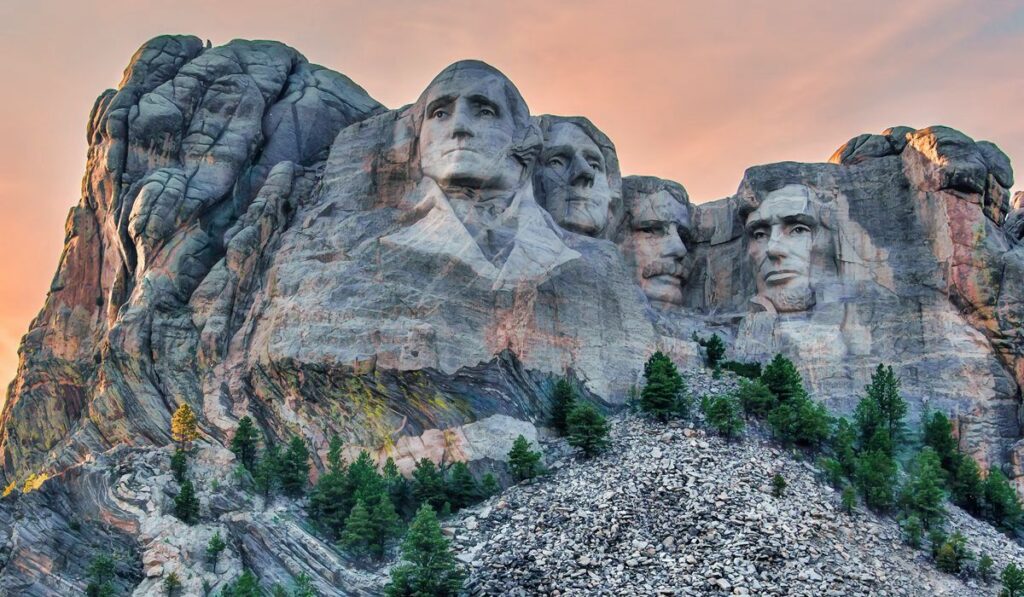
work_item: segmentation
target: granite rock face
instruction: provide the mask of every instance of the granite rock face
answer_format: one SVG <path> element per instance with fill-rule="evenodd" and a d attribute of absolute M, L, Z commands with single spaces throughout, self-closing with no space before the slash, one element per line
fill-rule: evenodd
<path fill-rule="evenodd" d="M 321 471 L 330 435 L 341 434 L 351 454 L 363 447 L 409 471 L 419 458 L 492 464 L 503 459 L 516 435 L 542 436 L 554 378 L 569 375 L 589 398 L 615 409 L 641 381 L 642 363 L 657 349 L 689 368 L 703 364 L 693 333 L 719 332 L 736 360 L 765 360 L 780 351 L 794 359 L 814 396 L 840 411 L 850 411 L 877 363 L 891 363 L 900 375 L 913 415 L 932 407 L 954 415 L 965 450 L 1024 479 L 1019 412 L 1023 376 L 1024 208 L 1020 194 L 1011 202 L 1012 169 L 997 147 L 945 127 L 897 127 L 852 139 L 823 164 L 780 163 L 748 169 L 735 196 L 695 206 L 679 182 L 621 174 L 613 142 L 585 117 L 533 116 L 513 83 L 488 64 L 464 60 L 442 70 L 413 105 L 388 111 L 354 83 L 278 43 L 239 41 L 207 48 L 197 38 L 167 36 L 146 43 L 134 57 L 119 88 L 102 93 L 88 122 L 89 152 L 81 202 L 69 213 L 65 250 L 45 304 L 22 342 L 19 370 L 1 419 L 4 484 L 20 488 L 31 475 L 51 475 L 44 488 L 0 503 L 0 521 L 35 501 L 67 518 L 54 496 L 92 478 L 85 499 L 100 519 L 122 520 L 124 551 L 141 561 L 145 577 L 136 592 L 153 589 L 165 563 L 183 558 L 215 528 L 194 530 L 187 540 L 165 516 L 166 500 L 148 500 L 164 486 L 140 478 L 119 501 L 104 497 L 114 484 L 100 469 L 141 467 L 164 479 L 171 412 L 184 401 L 199 414 L 206 476 L 223 479 L 235 465 L 224 448 L 242 416 L 250 415 L 272 442 L 303 435 Z M 340 560 L 314 536 L 283 533 L 273 518 L 251 512 L 244 498 L 229 492 L 205 497 L 204 520 L 235 538 L 233 566 L 257 566 L 275 580 L 308 573 L 321 588 L 338 586 Z M 51 579 L 78 574 L 84 563 L 46 564 L 51 545 L 28 566 L 3 566 L 2 586 L 58 593 Z M 373 579 L 344 578 L 356 595 Z M 80 542 L 61 518 L 46 523 Z M 225 578 L 187 576 L 190 588 Z M 313 553 L 303 564 L 275 553 Z M 11 522 L 17 533 L 43 527 Z"/>

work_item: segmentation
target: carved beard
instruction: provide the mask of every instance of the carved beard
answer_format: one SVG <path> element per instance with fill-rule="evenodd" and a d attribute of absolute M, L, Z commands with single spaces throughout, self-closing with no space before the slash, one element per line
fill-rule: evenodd
<path fill-rule="evenodd" d="M 799 284 L 791 284 L 786 287 L 767 292 L 765 296 L 772 304 L 779 313 L 795 312 L 808 310 L 815 305 L 816 300 L 814 292 L 809 283 L 808 279 L 804 277 Z"/>

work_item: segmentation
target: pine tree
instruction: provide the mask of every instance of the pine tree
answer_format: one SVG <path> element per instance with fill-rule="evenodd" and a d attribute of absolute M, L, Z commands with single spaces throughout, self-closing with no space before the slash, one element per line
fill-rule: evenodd
<path fill-rule="evenodd" d="M 569 413 L 567 417 L 568 444 L 581 449 L 586 457 L 591 457 L 605 449 L 608 445 L 608 435 L 610 428 L 604 416 L 600 414 L 594 406 L 587 402 L 580 402 Z"/>
<path fill-rule="evenodd" d="M 575 405 L 576 401 L 576 392 L 566 379 L 559 379 L 555 386 L 552 401 L 552 408 L 551 423 L 560 436 L 565 436 L 567 431 L 566 417 Z"/>
<path fill-rule="evenodd" d="M 701 409 L 705 416 L 709 425 L 725 438 L 733 438 L 742 434 L 744 427 L 744 422 L 740 412 L 740 407 L 738 401 L 730 395 L 710 396 L 705 396 L 701 403 Z"/>
<path fill-rule="evenodd" d="M 245 569 L 242 574 L 235 581 L 224 588 L 220 597 L 262 597 L 262 595 L 258 580 L 254 574 L 249 570 Z"/>
<path fill-rule="evenodd" d="M 1003 570 L 1000 577 L 1003 587 L 999 597 L 1024 597 L 1024 568 L 1018 566 L 1014 563 L 1009 563 Z"/>
<path fill-rule="evenodd" d="M 191 448 L 191 443 L 199 437 L 198 428 L 196 415 L 187 403 L 182 403 L 173 414 L 171 424 L 171 430 L 172 440 L 178 443 L 178 449 L 186 452 Z"/>
<path fill-rule="evenodd" d="M 284 493 L 292 497 L 301 497 L 305 491 L 308 483 L 309 473 L 309 452 L 304 441 L 301 437 L 293 435 L 287 449 L 282 458 L 280 470 L 280 483 Z"/>
<path fill-rule="evenodd" d="M 985 484 L 981 477 L 981 470 L 975 460 L 969 456 L 957 453 L 954 460 L 955 464 L 950 485 L 951 498 L 953 502 L 971 514 L 977 516 L 982 514 L 985 496 Z"/>
<path fill-rule="evenodd" d="M 346 520 L 340 542 L 345 549 L 357 557 L 370 556 L 376 543 L 376 533 L 368 510 L 363 500 L 358 499 Z"/>
<path fill-rule="evenodd" d="M 412 487 L 410 483 L 400 472 L 393 458 L 389 456 L 382 470 L 383 480 L 389 496 L 396 510 L 403 519 L 410 519 L 415 513 L 416 504 L 412 492 Z"/>
<path fill-rule="evenodd" d="M 187 524 L 194 524 L 198 519 L 200 504 L 198 498 L 195 493 L 194 486 L 190 480 L 186 480 L 181 483 L 180 490 L 174 501 L 175 505 L 175 516 Z"/>
<path fill-rule="evenodd" d="M 810 399 L 802 389 L 778 405 L 768 416 L 768 423 L 776 437 L 784 443 L 815 447 L 821 445 L 828 437 L 831 426 L 831 420 L 824 406 Z"/>
<path fill-rule="evenodd" d="M 856 481 L 867 506 L 874 510 L 882 512 L 890 510 L 894 503 L 894 494 L 897 476 L 897 465 L 893 457 L 883 450 L 874 450 L 863 453 L 857 460 Z"/>
<path fill-rule="evenodd" d="M 481 483 L 481 489 L 484 496 L 489 497 L 495 495 L 501 491 L 501 487 L 493 473 L 489 472 L 483 476 Z"/>
<path fill-rule="evenodd" d="M 890 454 L 894 454 L 898 442 L 903 433 L 903 419 L 906 415 L 906 401 L 899 393 L 900 381 L 893 372 L 893 368 L 880 365 L 871 376 L 871 381 L 864 389 L 865 395 L 861 402 L 867 401 L 862 415 L 864 425 L 861 429 L 861 437 L 871 440 L 878 429 L 884 430 L 889 441 Z M 858 424 L 861 420 L 859 412 L 861 408 L 858 403 Z"/>
<path fill-rule="evenodd" d="M 449 471 L 446 487 L 446 493 L 454 511 L 474 503 L 480 499 L 480 490 L 466 463 L 461 460 L 453 464 Z"/>
<path fill-rule="evenodd" d="M 702 345 L 705 347 L 707 356 L 707 366 L 713 369 L 717 368 L 725 354 L 725 344 L 716 332 Z"/>
<path fill-rule="evenodd" d="M 345 464 L 343 458 L 343 443 L 340 437 L 336 434 L 331 437 L 329 444 L 328 457 L 328 472 L 336 474 L 345 474 Z M 389 459 L 392 463 L 394 461 Z"/>
<path fill-rule="evenodd" d="M 993 466 L 984 482 L 985 511 L 989 520 L 1001 528 L 1008 531 L 1015 529 L 1020 523 L 1022 511 L 1021 504 L 1015 490 L 1009 483 L 1005 475 L 998 469 Z"/>
<path fill-rule="evenodd" d="M 112 597 L 116 594 L 113 581 L 116 577 L 115 562 L 108 554 L 102 554 L 97 556 L 93 557 L 87 569 L 86 575 L 89 580 L 86 590 L 87 597 Z"/>
<path fill-rule="evenodd" d="M 402 563 L 394 567 L 391 572 L 391 582 L 385 587 L 385 592 L 388 597 L 409 597 L 414 596 L 453 597 L 458 595 L 466 575 L 459 568 L 446 540 L 442 533 L 436 516 L 432 508 L 425 504 L 419 509 L 402 545 Z"/>
<path fill-rule="evenodd" d="M 260 458 L 256 465 L 253 477 L 256 488 L 265 498 L 269 499 L 276 488 L 280 485 L 281 469 L 281 458 L 280 453 L 276 445 L 271 444 L 266 446 L 262 458 Z"/>
<path fill-rule="evenodd" d="M 666 356 L 660 352 L 655 352 L 646 363 L 644 373 L 646 382 L 641 392 L 640 403 L 641 410 L 662 422 L 666 422 L 670 417 L 676 415 L 687 416 L 688 404 L 688 397 L 684 395 L 685 385 L 674 363 Z"/>
<path fill-rule="evenodd" d="M 802 379 L 794 364 L 787 358 L 777 353 L 770 363 L 763 370 L 761 380 L 775 396 L 779 402 L 784 402 L 798 394 L 804 394 Z"/>
<path fill-rule="evenodd" d="M 938 454 L 930 447 L 926 446 L 916 457 L 910 469 L 910 475 L 902 489 L 900 500 L 906 512 L 919 518 L 925 528 L 930 528 L 941 521 L 945 513 L 944 503 L 946 496 L 942 489 L 944 475 Z"/>
<path fill-rule="evenodd" d="M 291 597 L 319 597 L 319 594 L 314 587 L 312 583 L 312 579 L 303 571 L 296 579 L 296 584 Z"/>
<path fill-rule="evenodd" d="M 206 549 L 207 562 L 216 568 L 216 565 L 219 559 L 220 554 L 225 550 L 226 545 L 218 529 L 211 538 Z"/>
<path fill-rule="evenodd" d="M 241 463 L 250 471 L 254 470 L 257 455 L 259 439 L 259 433 L 254 426 L 252 420 L 249 416 L 244 416 L 240 421 L 231 442 L 230 449 L 236 456 Z"/>
<path fill-rule="evenodd" d="M 984 553 L 979 560 L 977 571 L 978 577 L 986 584 L 992 581 L 992 571 L 994 564 L 994 562 L 990 556 Z"/>
<path fill-rule="evenodd" d="M 508 464 L 515 479 L 520 481 L 532 478 L 538 474 L 540 465 L 541 453 L 529 450 L 530 444 L 523 435 L 519 435 L 514 442 L 512 448 L 508 454 Z"/>
<path fill-rule="evenodd" d="M 737 395 L 745 414 L 749 416 L 766 417 L 777 404 L 777 399 L 768 387 L 759 379 L 749 380 L 745 379 L 741 379 Z"/>
<path fill-rule="evenodd" d="M 433 461 L 427 458 L 422 458 L 417 464 L 412 474 L 413 490 L 413 495 L 420 504 L 428 504 L 436 510 L 442 510 L 444 505 L 447 501 L 444 485 L 444 480 Z"/>
<path fill-rule="evenodd" d="M 784 477 L 781 474 L 777 473 L 772 477 L 772 493 L 773 497 L 780 498 L 784 495 L 787 484 Z"/>
<path fill-rule="evenodd" d="M 399 535 L 402 527 L 401 520 L 396 511 L 394 505 L 382 488 L 382 492 L 377 495 L 371 508 L 370 515 L 375 534 L 375 543 L 373 547 L 373 555 L 378 558 L 383 557 L 388 542 Z"/>
<path fill-rule="evenodd" d="M 858 432 L 858 437 L 861 450 L 882 450 L 891 455 L 893 454 L 893 446 L 888 440 L 888 435 L 885 431 L 882 414 L 878 403 L 869 396 L 863 398 L 859 401 L 854 413 L 854 418 Z"/>
<path fill-rule="evenodd" d="M 954 533 L 945 542 L 941 544 L 935 557 L 936 563 L 936 567 L 940 570 L 952 574 L 959 574 L 963 568 L 964 563 L 973 558 L 973 554 L 966 548 L 966 539 L 959 531 Z"/>
<path fill-rule="evenodd" d="M 856 506 L 856 493 L 854 487 L 851 485 L 846 485 L 843 490 L 841 497 L 842 508 L 849 514 L 852 514 Z"/>
<path fill-rule="evenodd" d="M 831 447 L 836 459 L 840 465 L 844 475 L 851 478 L 854 476 L 856 467 L 856 433 L 849 421 L 845 418 L 839 418 L 836 423 L 831 442 Z"/>
<path fill-rule="evenodd" d="M 181 588 L 182 584 L 176 572 L 171 571 L 164 579 L 162 584 L 163 586 L 164 593 L 169 596 L 176 595 Z"/>
<path fill-rule="evenodd" d="M 371 455 L 367 450 L 362 450 L 355 460 L 349 465 L 347 473 L 347 483 L 355 500 L 363 499 L 368 505 L 374 497 L 383 490 L 383 479 L 379 473 Z"/>
<path fill-rule="evenodd" d="M 901 529 L 903 534 L 904 542 L 911 547 L 916 548 L 920 547 L 923 534 L 923 526 L 920 518 L 916 515 L 911 515 L 904 520 L 901 525 Z"/>
<path fill-rule="evenodd" d="M 188 468 L 187 453 L 180 449 L 176 449 L 171 458 L 171 462 L 170 466 L 174 479 L 180 484 L 186 477 Z"/>
<path fill-rule="evenodd" d="M 942 412 L 935 412 L 928 416 L 924 417 L 923 432 L 923 443 L 935 450 L 939 457 L 943 468 L 950 473 L 954 473 L 957 464 L 958 448 L 957 441 L 952 432 L 952 425 L 949 419 Z"/>
<path fill-rule="evenodd" d="M 310 495 L 308 511 L 311 520 L 327 532 L 329 538 L 340 538 L 346 519 L 354 504 L 353 493 L 345 475 L 340 472 L 329 471 L 320 476 Z"/>

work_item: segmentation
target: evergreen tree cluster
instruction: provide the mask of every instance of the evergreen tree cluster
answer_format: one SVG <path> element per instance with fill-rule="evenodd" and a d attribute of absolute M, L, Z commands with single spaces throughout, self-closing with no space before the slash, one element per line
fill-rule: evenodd
<path fill-rule="evenodd" d="M 747 416 L 765 418 L 775 437 L 786 444 L 817 448 L 829 437 L 831 419 L 825 407 L 810 398 L 803 386 L 802 378 L 792 362 L 781 354 L 777 354 L 763 370 L 758 380 L 741 380 L 736 396 L 740 407 Z"/>
<path fill-rule="evenodd" d="M 1022 522 L 1022 505 L 1007 477 L 998 468 L 992 467 L 984 477 L 976 461 L 968 455 L 959 451 L 958 443 L 953 434 L 951 421 L 941 411 L 926 415 L 923 426 L 923 440 L 928 449 L 935 453 L 951 500 L 974 516 L 987 520 L 1005 531 L 1013 531 L 1020 527 Z"/>
<path fill-rule="evenodd" d="M 723 341 L 717 333 L 713 333 L 709 338 L 701 338 L 694 332 L 692 338 L 701 346 L 705 348 L 707 366 L 712 369 L 718 369 L 721 364 L 725 354 L 726 349 Z"/>
<path fill-rule="evenodd" d="M 402 476 L 394 460 L 390 457 L 379 471 L 368 451 L 363 450 L 352 463 L 346 464 L 342 458 L 342 441 L 336 436 L 331 439 L 328 454 L 328 469 L 318 480 L 310 495 L 308 511 L 311 520 L 347 551 L 359 558 L 380 559 L 386 552 L 388 544 L 400 535 L 404 520 L 409 520 L 422 504 L 429 504 L 433 510 L 448 513 L 473 504 L 496 492 L 497 481 L 491 473 L 478 482 L 465 462 L 456 462 L 445 470 L 439 469 L 430 459 L 424 458 L 418 462 L 410 480 Z"/>

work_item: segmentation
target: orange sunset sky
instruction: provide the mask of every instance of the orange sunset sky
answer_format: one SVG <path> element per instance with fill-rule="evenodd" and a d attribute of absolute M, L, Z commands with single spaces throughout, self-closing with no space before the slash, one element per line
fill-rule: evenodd
<path fill-rule="evenodd" d="M 17 344 L 41 305 L 58 261 L 67 210 L 78 201 L 86 151 L 85 124 L 94 99 L 105 88 L 116 86 L 133 51 L 148 38 L 165 33 L 191 33 L 219 44 L 234 38 L 273 39 L 290 44 L 313 61 L 348 75 L 389 108 L 411 103 L 439 69 L 460 58 L 481 58 L 502 70 L 518 85 L 534 113 L 587 115 L 616 142 L 624 174 L 651 174 L 682 182 L 697 203 L 734 193 L 746 166 L 783 160 L 822 161 L 851 136 L 896 125 L 923 126 L 945 124 L 999 145 L 1012 159 L 1024 159 L 1024 2 L 927 0 L 834 2 L 811 1 L 607 2 L 602 0 L 493 2 L 456 0 L 362 1 L 237 0 L 101 1 L 0 0 L 0 260 L 0 381 L 15 376 Z"/>

